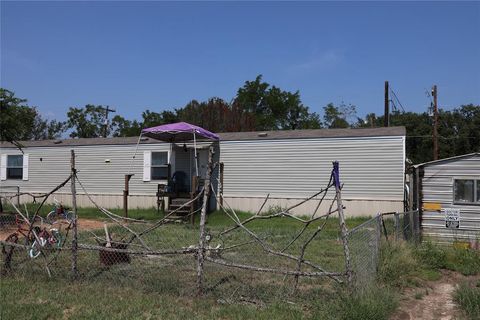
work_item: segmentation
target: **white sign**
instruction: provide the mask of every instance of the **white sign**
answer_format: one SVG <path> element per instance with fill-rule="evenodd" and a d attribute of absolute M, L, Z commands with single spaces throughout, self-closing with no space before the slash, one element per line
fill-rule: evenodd
<path fill-rule="evenodd" d="M 453 228 L 457 229 L 459 228 L 460 218 L 460 209 L 456 208 L 445 208 L 443 210 L 445 214 L 445 222 L 446 228 Z"/>

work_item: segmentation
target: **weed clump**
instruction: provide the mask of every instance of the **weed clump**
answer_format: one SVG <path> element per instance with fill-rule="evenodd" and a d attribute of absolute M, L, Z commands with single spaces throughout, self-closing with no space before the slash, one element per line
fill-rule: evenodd
<path fill-rule="evenodd" d="M 411 246 L 405 243 L 399 243 L 386 246 L 382 249 L 380 257 L 378 272 L 378 280 L 383 283 L 395 287 L 404 287 L 412 283 L 411 277 L 422 267 L 415 256 Z"/>
<path fill-rule="evenodd" d="M 471 284 L 465 283 L 461 283 L 457 288 L 454 293 L 454 299 L 456 303 L 460 305 L 460 306 L 464 311 L 466 315 L 469 319 L 480 319 L 480 287 L 476 287 Z"/>
<path fill-rule="evenodd" d="M 390 315 L 394 312 L 397 307 L 398 303 L 397 297 L 391 288 L 375 285 L 351 293 L 343 290 L 340 291 L 330 299 L 323 302 L 320 308 L 317 308 L 317 312 L 313 318 L 318 319 L 360 320 L 367 319 L 388 319 Z"/>
<path fill-rule="evenodd" d="M 440 269 L 446 269 L 459 272 L 465 275 L 475 275 L 480 273 L 480 252 L 473 249 L 465 248 L 458 248 L 451 246 L 442 246 L 433 244 L 430 242 L 424 242 L 415 249 L 416 255 L 422 264 L 429 268 L 437 270 Z"/>

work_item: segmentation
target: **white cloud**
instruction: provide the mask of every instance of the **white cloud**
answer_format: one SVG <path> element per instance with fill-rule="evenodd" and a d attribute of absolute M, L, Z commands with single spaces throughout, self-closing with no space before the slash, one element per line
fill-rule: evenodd
<path fill-rule="evenodd" d="M 304 62 L 292 65 L 288 69 L 289 71 L 297 73 L 303 73 L 312 71 L 316 71 L 329 69 L 334 67 L 340 63 L 343 59 L 343 54 L 337 51 L 333 50 L 329 50 L 324 52 L 323 52 Z"/>

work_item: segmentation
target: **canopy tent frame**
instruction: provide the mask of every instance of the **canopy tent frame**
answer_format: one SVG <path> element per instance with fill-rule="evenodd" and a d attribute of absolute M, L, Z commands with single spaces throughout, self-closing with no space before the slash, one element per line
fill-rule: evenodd
<path fill-rule="evenodd" d="M 201 127 L 184 122 L 180 122 L 176 123 L 168 124 L 149 128 L 143 128 L 137 142 L 130 169 L 129 170 L 129 174 L 130 174 L 142 137 L 147 137 L 170 143 L 170 149 L 168 159 L 168 164 L 171 164 L 171 160 L 173 149 L 173 144 L 176 142 L 182 142 L 193 141 L 194 147 L 195 169 L 196 177 L 199 173 L 198 167 L 197 136 L 209 140 L 216 141 L 220 140 L 219 136 Z"/>

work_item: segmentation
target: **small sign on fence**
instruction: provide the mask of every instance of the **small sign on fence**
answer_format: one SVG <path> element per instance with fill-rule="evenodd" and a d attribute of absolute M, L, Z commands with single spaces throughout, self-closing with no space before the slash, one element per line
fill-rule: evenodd
<path fill-rule="evenodd" d="M 450 228 L 457 229 L 459 228 L 460 220 L 460 209 L 458 208 L 445 208 L 443 210 L 445 214 L 445 224 L 446 228 Z"/>

